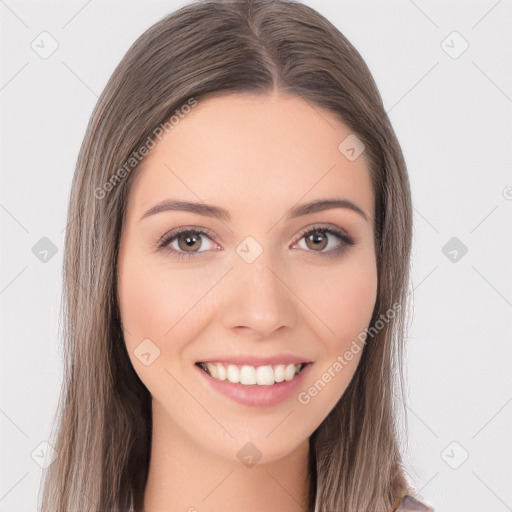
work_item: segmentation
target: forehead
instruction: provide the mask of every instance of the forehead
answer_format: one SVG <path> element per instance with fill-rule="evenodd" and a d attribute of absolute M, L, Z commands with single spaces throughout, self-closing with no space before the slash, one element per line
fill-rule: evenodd
<path fill-rule="evenodd" d="M 351 162 L 338 147 L 352 132 L 334 113 L 313 105 L 300 97 L 282 94 L 270 95 L 229 94 L 201 100 L 159 141 L 142 162 L 132 185 L 129 200 L 129 210 L 143 211 L 159 201 L 171 198 L 228 205 L 235 212 L 254 214 L 265 210 L 276 215 L 298 202 L 327 197 L 342 197 L 356 202 L 369 216 L 373 217 L 373 193 L 368 165 L 363 153 Z"/>

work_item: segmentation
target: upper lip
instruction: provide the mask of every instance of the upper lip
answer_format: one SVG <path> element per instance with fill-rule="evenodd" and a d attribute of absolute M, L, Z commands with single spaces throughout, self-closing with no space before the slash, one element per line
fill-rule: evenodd
<path fill-rule="evenodd" d="M 241 365 L 260 366 L 284 364 L 296 364 L 312 362 L 306 358 L 300 356 L 283 354 L 268 356 L 256 355 L 252 356 L 248 355 L 237 355 L 209 357 L 196 362 L 208 363 L 207 362 L 217 363 L 218 362 L 228 364 Z"/>

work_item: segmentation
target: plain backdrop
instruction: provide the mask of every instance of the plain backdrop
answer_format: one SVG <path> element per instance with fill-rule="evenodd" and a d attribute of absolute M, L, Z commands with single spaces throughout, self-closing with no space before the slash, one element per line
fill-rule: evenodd
<path fill-rule="evenodd" d="M 415 217 L 413 261 L 414 314 L 407 344 L 408 412 L 409 442 L 405 459 L 412 483 L 439 512 L 512 511 L 512 376 L 512 279 L 510 267 L 512 256 L 512 4 L 511 0 L 451 1 L 402 0 L 390 1 L 307 0 L 307 4 L 317 9 L 339 28 L 363 56 L 373 74 L 402 147 L 410 174 Z M 1 190 L 0 201 L 1 253 L 0 296 L 1 303 L 0 512 L 26 512 L 35 510 L 41 472 L 36 454 L 44 449 L 60 388 L 62 369 L 57 334 L 60 303 L 62 254 L 68 195 L 77 155 L 92 108 L 113 70 L 131 44 L 147 27 L 187 2 L 79 0 L 56 2 L 0 0 L 1 32 Z M 43 262 L 40 247 L 51 248 Z"/>

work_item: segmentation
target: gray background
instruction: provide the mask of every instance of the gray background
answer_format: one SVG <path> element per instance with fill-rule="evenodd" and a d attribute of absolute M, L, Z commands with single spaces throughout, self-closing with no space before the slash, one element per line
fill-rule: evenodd
<path fill-rule="evenodd" d="M 365 59 L 377 83 L 408 163 L 415 211 L 413 271 L 414 311 L 408 344 L 408 419 L 410 436 L 406 459 L 412 483 L 440 512 L 512 511 L 512 421 L 511 344 L 512 282 L 511 276 L 512 160 L 510 151 L 512 128 L 512 1 L 508 0 L 454 1 L 310 1 L 304 2 L 320 11 L 346 35 Z M 47 2 L 0 0 L 1 30 L 1 173 L 0 222 L 2 233 L 0 291 L 2 317 L 0 431 L 0 512 L 34 511 L 42 471 L 32 454 L 41 452 L 56 405 L 62 373 L 57 334 L 59 316 L 62 255 L 68 194 L 77 154 L 92 108 L 112 71 L 130 45 L 147 27 L 186 2 L 83 1 Z M 43 236 L 52 241 L 57 252 L 41 261 L 40 244 Z M 59 46 L 47 59 L 40 56 L 43 47 L 51 50 L 51 37 Z M 45 30 L 52 36 L 39 36 Z"/>

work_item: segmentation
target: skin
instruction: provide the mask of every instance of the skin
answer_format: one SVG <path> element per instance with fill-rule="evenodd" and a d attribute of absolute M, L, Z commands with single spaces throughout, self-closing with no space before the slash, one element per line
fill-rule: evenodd
<path fill-rule="evenodd" d="M 307 404 L 300 404 L 296 395 L 270 408 L 241 405 L 215 391 L 197 371 L 195 363 L 216 354 L 296 354 L 313 363 L 301 392 L 311 387 L 369 324 L 376 300 L 377 276 L 373 226 L 374 196 L 365 154 L 350 162 L 337 147 L 352 131 L 331 112 L 312 105 L 299 97 L 277 93 L 269 95 L 232 94 L 204 99 L 149 152 L 132 183 L 123 226 L 118 265 L 118 294 L 125 341 L 135 371 L 152 395 L 153 428 L 150 467 L 144 500 L 145 512 L 199 511 L 294 512 L 306 510 L 308 479 L 307 462 L 310 437 L 344 393 L 359 363 L 361 351 Z M 180 225 L 212 230 L 214 237 L 203 236 L 188 252 L 196 252 L 192 259 L 180 258 L 156 249 L 159 238 Z M 165 211 L 140 219 L 148 208 L 170 198 L 218 205 L 231 211 L 231 222 L 182 211 Z M 284 217 L 289 208 L 318 198 L 346 197 L 364 211 L 369 220 L 348 208 L 333 208 L 288 220 Z M 313 224 L 330 224 L 346 231 L 355 243 L 331 258 L 327 253 L 344 244 L 331 233 L 312 246 L 301 233 Z M 235 250 L 247 236 L 252 236 L 264 250 L 250 265 Z M 249 441 L 263 454 L 252 468 L 241 463 L 236 453 Z M 151 364 L 144 365 L 134 352 L 145 338 L 161 351 Z M 174 250 L 187 252 L 183 234 L 172 242 Z"/>

